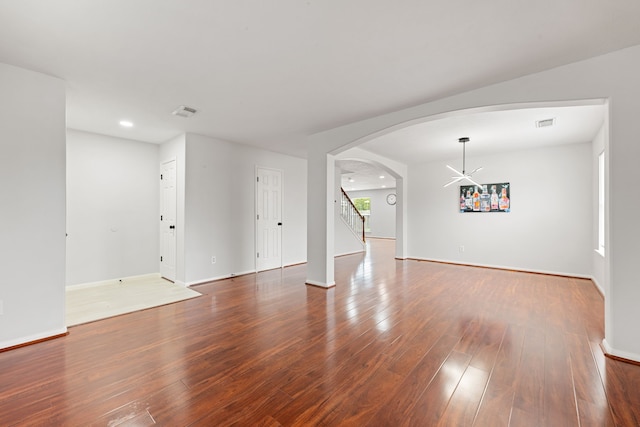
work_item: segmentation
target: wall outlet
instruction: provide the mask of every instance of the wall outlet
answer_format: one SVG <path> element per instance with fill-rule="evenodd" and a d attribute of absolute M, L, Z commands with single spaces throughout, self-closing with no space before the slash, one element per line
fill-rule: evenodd
<path fill-rule="evenodd" d="M 215 264 L 216 262 L 216 258 L 217 257 L 213 256 L 211 258 L 211 264 Z"/>
<path fill-rule="evenodd" d="M 460 246 L 459 247 L 459 252 L 462 253 L 465 251 L 465 247 L 462 245 Z"/>

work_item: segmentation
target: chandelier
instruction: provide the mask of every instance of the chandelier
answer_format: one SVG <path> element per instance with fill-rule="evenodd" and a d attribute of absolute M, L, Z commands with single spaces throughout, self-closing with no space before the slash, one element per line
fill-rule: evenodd
<path fill-rule="evenodd" d="M 442 187 L 446 187 L 462 180 L 466 180 L 475 185 L 480 187 L 481 185 L 472 179 L 472 175 L 482 169 L 482 167 L 478 167 L 471 172 L 467 174 L 465 169 L 466 165 L 465 159 L 466 155 L 466 143 L 470 141 L 468 137 L 459 138 L 458 142 L 462 144 L 463 149 L 462 166 L 462 172 L 460 172 L 454 168 L 448 165 L 445 166 L 452 171 L 458 175 L 452 176 L 452 180 Z"/>

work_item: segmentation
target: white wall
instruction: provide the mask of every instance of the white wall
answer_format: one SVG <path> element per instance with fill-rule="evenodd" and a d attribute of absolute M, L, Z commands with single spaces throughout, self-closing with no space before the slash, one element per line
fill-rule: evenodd
<path fill-rule="evenodd" d="M 159 195 L 158 188 L 159 166 L 159 145 L 71 130 L 67 130 L 67 234 L 66 284 L 71 285 L 101 281 L 158 272 L 159 246 L 158 229 Z"/>
<path fill-rule="evenodd" d="M 231 211 L 235 201 L 230 184 L 236 176 L 230 163 L 232 144 L 193 134 L 186 134 L 185 223 L 185 283 L 190 284 L 209 279 L 223 277 L 233 273 L 234 255 L 230 244 L 233 233 L 231 223 Z M 211 264 L 211 256 L 216 256 L 217 260 L 216 264 Z"/>
<path fill-rule="evenodd" d="M 4 226 L 0 247 L 0 299 L 2 306 L 0 317 L 0 349 L 52 336 L 66 332 L 65 315 L 65 88 L 63 80 L 0 63 L 0 144 L 4 159 L 0 174 L 3 185 L 0 219 Z"/>
<path fill-rule="evenodd" d="M 256 166 L 260 166 L 282 170 L 284 183 L 283 206 L 282 246 L 283 264 L 288 265 L 306 261 L 306 207 L 305 200 L 306 178 L 306 160 L 193 134 L 186 134 L 185 220 L 184 225 L 185 247 L 185 283 L 189 285 L 219 278 L 255 271 L 255 178 Z M 211 256 L 216 256 L 216 264 L 211 264 Z"/>
<path fill-rule="evenodd" d="M 370 230 L 366 235 L 370 237 L 391 238 L 395 238 L 396 232 L 396 205 L 389 205 L 386 200 L 388 195 L 396 192 L 394 187 L 389 189 L 378 189 L 355 191 L 347 192 L 351 199 L 366 197 L 371 198 L 371 205 L 369 222 Z"/>
<path fill-rule="evenodd" d="M 451 178 L 447 167 L 454 159 L 409 167 L 410 184 L 409 189 L 409 252 L 411 257 L 581 276 L 590 277 L 592 258 L 592 224 L 591 143 L 585 143 L 523 151 L 509 152 L 486 157 L 467 157 L 467 163 L 485 167 L 473 177 L 481 183 L 510 182 L 511 213 L 459 213 L 459 186 L 442 187 Z M 464 246 L 464 252 L 460 252 L 460 246 Z"/>
<path fill-rule="evenodd" d="M 235 195 L 232 213 L 235 235 L 232 241 L 238 263 L 235 268 L 235 272 L 251 271 L 255 270 L 255 183 L 255 170 L 256 166 L 282 170 L 283 171 L 282 250 L 283 266 L 307 262 L 306 243 L 307 213 L 306 195 L 307 181 L 307 160 L 272 152 L 234 143 L 232 163 L 234 174 L 233 190 Z"/>
<path fill-rule="evenodd" d="M 357 253 L 365 251 L 365 246 L 361 238 L 357 236 L 347 223 L 341 218 L 340 214 L 337 213 L 335 217 L 335 231 L 334 246 L 335 256 L 339 256 Z"/>

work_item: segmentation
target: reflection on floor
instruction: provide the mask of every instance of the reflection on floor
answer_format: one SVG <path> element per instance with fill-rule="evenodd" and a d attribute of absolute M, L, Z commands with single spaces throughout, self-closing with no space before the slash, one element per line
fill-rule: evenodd
<path fill-rule="evenodd" d="M 144 277 L 125 279 L 121 282 L 115 281 L 93 286 L 70 287 L 66 292 L 66 320 L 67 326 L 71 326 L 158 306 L 196 297 L 202 295 L 191 289 L 180 286 L 159 277 L 145 276 Z"/>

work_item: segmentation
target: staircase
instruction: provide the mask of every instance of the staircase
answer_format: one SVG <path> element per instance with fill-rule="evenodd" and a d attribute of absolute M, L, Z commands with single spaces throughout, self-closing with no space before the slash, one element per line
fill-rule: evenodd
<path fill-rule="evenodd" d="M 363 243 L 365 241 L 365 218 L 357 209 L 352 201 L 342 187 L 341 189 L 341 216 L 345 222 L 352 230 L 356 235 L 361 237 Z"/>

